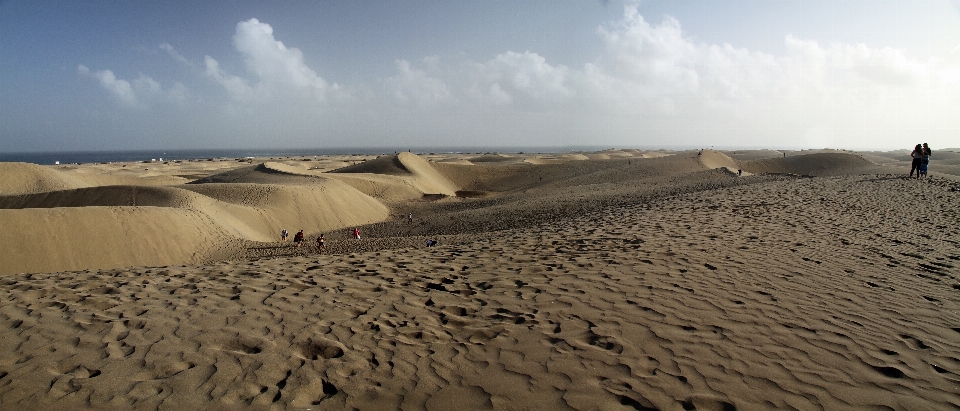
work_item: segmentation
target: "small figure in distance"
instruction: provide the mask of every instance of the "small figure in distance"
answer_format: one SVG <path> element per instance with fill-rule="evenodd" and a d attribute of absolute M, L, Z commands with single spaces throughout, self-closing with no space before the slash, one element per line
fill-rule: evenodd
<path fill-rule="evenodd" d="M 300 245 L 301 246 L 304 240 L 304 235 L 303 230 L 301 230 L 296 233 L 294 237 L 294 241 L 299 249 Z"/>
<path fill-rule="evenodd" d="M 923 155 L 923 149 L 921 144 L 917 144 L 914 149 L 911 153 L 912 161 L 910 173 L 907 177 L 913 177 L 914 171 L 918 172 L 917 173 L 917 178 L 921 177 L 919 176 L 919 170 L 921 162 Z"/>
<path fill-rule="evenodd" d="M 921 162 L 918 171 L 918 179 L 920 175 L 921 176 L 926 177 L 927 175 L 927 171 L 929 163 L 930 157 L 932 153 L 931 149 L 928 147 L 927 143 L 923 143 L 922 147 L 922 151 Z"/>
<path fill-rule="evenodd" d="M 428 239 L 426 242 L 426 246 L 429 247 L 435 246 L 437 243 L 437 241 L 432 239 Z"/>
<path fill-rule="evenodd" d="M 317 246 L 318 252 L 322 252 L 325 248 L 325 239 L 324 234 L 320 234 L 316 241 L 317 241 Z"/>
<path fill-rule="evenodd" d="M 742 169 L 738 169 L 738 176 L 742 176 Z"/>
<path fill-rule="evenodd" d="M 281 241 L 285 242 L 286 241 L 288 236 L 288 232 L 286 229 L 282 229 L 281 234 Z"/>
<path fill-rule="evenodd" d="M 360 235 L 360 231 L 359 228 L 354 228 L 352 232 L 354 239 L 359 240 L 361 239 Z"/>
<path fill-rule="evenodd" d="M 407 218 L 408 224 L 412 224 L 413 222 L 413 218 L 412 213 L 409 213 L 408 216 L 408 220 Z"/>

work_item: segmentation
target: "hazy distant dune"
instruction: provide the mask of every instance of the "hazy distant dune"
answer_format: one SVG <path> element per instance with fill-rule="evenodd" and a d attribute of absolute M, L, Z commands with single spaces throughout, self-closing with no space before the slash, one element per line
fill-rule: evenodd
<path fill-rule="evenodd" d="M 54 169 L 33 164 L 25 163 L 6 163 L 0 162 L 0 195 L 30 194 L 58 190 L 65 190 L 89 186 L 80 180 L 58 172 Z"/>
<path fill-rule="evenodd" d="M 732 172 L 737 172 L 739 166 L 736 161 L 723 152 L 711 150 L 702 150 L 698 155 L 698 159 L 702 165 L 708 169 L 724 168 Z"/>
<path fill-rule="evenodd" d="M 572 161 L 595 160 L 605 160 L 610 158 L 610 156 L 605 154 L 601 155 L 593 155 L 589 156 L 584 154 L 576 153 L 568 153 L 570 154 L 552 155 L 538 155 L 524 160 L 525 163 L 533 164 L 537 165 L 562 163 Z"/>
<path fill-rule="evenodd" d="M 330 173 L 330 177 L 340 179 L 369 194 L 375 194 L 366 190 L 373 189 L 380 193 L 378 196 L 393 200 L 408 199 L 409 195 L 402 195 L 397 198 L 397 191 L 393 190 L 394 194 L 387 194 L 385 190 L 389 189 L 380 183 L 408 185 L 419 191 L 419 196 L 425 194 L 438 194 L 448 196 L 454 196 L 459 187 L 436 169 L 434 164 L 425 160 L 414 154 L 406 152 L 393 155 L 386 155 L 355 165 L 336 170 Z M 393 176 L 401 179 L 385 179 L 384 176 Z M 364 174 L 370 177 L 357 176 Z M 369 183 L 363 183 L 366 178 Z"/>
<path fill-rule="evenodd" d="M 0 307 L 0 402 L 24 409 L 86 407 L 215 409 L 217 405 L 262 404 L 267 408 L 396 409 L 416 395 L 412 408 L 435 409 L 694 409 L 938 409 L 960 404 L 952 379 L 960 353 L 948 313 L 955 311 L 958 266 L 955 181 L 938 176 L 958 155 L 941 151 L 930 180 L 906 179 L 903 160 L 881 164 L 847 152 L 741 154 L 750 161 L 712 150 L 620 154 L 609 150 L 601 154 L 515 155 L 509 161 L 467 162 L 405 153 L 371 158 L 336 172 L 320 172 L 345 158 L 306 160 L 280 158 L 257 164 L 166 165 L 165 171 L 201 177 L 189 184 L 78 187 L 0 196 Z M 95 181 L 164 181 L 153 172 L 115 164 L 70 169 Z M 37 175 L 46 181 L 21 192 L 69 185 L 57 168 L 19 167 L 21 181 Z M 298 248 L 279 239 L 280 229 L 306 232 L 307 245 Z M 314 238 L 325 233 L 327 250 L 315 250 Z M 349 237 L 353 226 L 362 230 L 362 241 Z M 922 207 L 902 199 L 922 197 Z"/>
<path fill-rule="evenodd" d="M 6 209 L 0 221 L 1 244 L 15 254 L 4 258 L 0 273 L 59 270 L 206 261 L 242 253 L 237 244 L 242 241 L 270 242 L 278 238 L 280 230 L 319 232 L 372 223 L 388 217 L 389 209 L 378 201 L 337 180 L 293 173 L 277 165 L 267 166 L 246 166 L 212 176 L 201 183 L 166 187 L 108 185 L 14 195 L 0 196 L 0 208 Z M 53 182 L 38 187 L 60 186 L 56 171 L 28 166 L 19 168 L 36 173 L 46 171 L 45 178 Z M 81 249 L 100 248 L 103 252 L 73 252 L 80 238 L 88 238 Z M 213 183 L 209 181 L 232 181 L 232 183 Z"/>
<path fill-rule="evenodd" d="M 893 161 L 888 167 L 868 160 L 863 156 L 842 151 L 790 152 L 785 158 L 771 150 L 732 153 L 709 150 L 695 150 L 679 152 L 607 150 L 599 153 L 531 154 L 433 157 L 433 162 L 408 152 L 371 158 L 327 173 L 309 167 L 348 163 L 351 157 L 305 161 L 277 159 L 257 164 L 242 162 L 195 162 L 179 164 L 111 164 L 74 167 L 64 170 L 27 164 L 2 164 L 5 178 L 0 184 L 10 195 L 0 196 L 0 208 L 7 208 L 0 228 L 8 233 L 2 245 L 22 240 L 16 233 L 34 227 L 31 233 L 84 232 L 97 239 L 97 226 L 112 234 L 102 247 L 136 248 L 135 239 L 117 240 L 125 226 L 128 233 L 139 230 L 157 239 L 155 256 L 143 259 L 143 264 L 210 261 L 213 255 L 249 255 L 238 245 L 275 242 L 282 228 L 293 232 L 302 229 L 309 234 L 343 231 L 350 227 L 381 222 L 415 209 L 418 214 L 431 213 L 429 202 L 444 199 L 437 207 L 463 208 L 462 218 L 477 219 L 470 230 L 479 230 L 490 217 L 495 224 L 525 215 L 530 207 L 548 209 L 567 208 L 591 198 L 623 198 L 615 192 L 643 192 L 647 190 L 692 189 L 736 181 L 736 170 L 743 169 L 745 178 L 752 173 L 827 175 L 907 171 L 908 162 Z M 1 272 L 108 267 L 136 263 L 133 252 L 113 251 L 109 253 L 69 254 L 39 264 L 40 257 L 7 259 Z M 938 149 L 930 171 L 935 175 L 959 171 L 960 154 Z M 165 180 L 157 171 L 205 175 L 189 184 L 151 185 Z M 46 241 L 26 242 L 26 254 L 47 255 L 66 245 Z M 146 181 L 150 184 L 87 186 L 88 182 Z M 81 216 L 102 220 L 100 224 L 77 223 Z M 232 245 L 210 251 L 207 241 Z M 417 231 L 429 236 L 432 225 L 417 225 Z M 204 240 L 193 242 L 180 239 L 183 232 Z M 169 223 L 154 231 L 161 222 L 143 219 L 165 218 Z M 478 207 L 492 207 L 485 211 L 467 211 Z M 160 217 L 181 213 L 181 217 Z"/>
<path fill-rule="evenodd" d="M 39 193 L 14 196 L 0 196 L 0 208 L 5 209 L 38 208 L 76 207 L 114 206 L 187 207 L 197 195 L 188 191 L 169 187 L 135 186 L 117 186 L 88 187 L 66 190 L 51 191 Z"/>
<path fill-rule="evenodd" d="M 827 176 L 833 175 L 880 172 L 884 172 L 878 165 L 865 159 L 860 154 L 842 153 L 823 153 L 799 155 L 789 155 L 784 158 L 774 158 L 741 162 L 742 170 L 752 173 L 785 173 L 801 175 Z"/>
<path fill-rule="evenodd" d="M 479 156 L 473 157 L 469 157 L 468 160 L 473 163 L 485 163 L 518 162 L 523 162 L 524 157 L 519 156 L 515 156 L 500 154 L 487 154 Z"/>
<path fill-rule="evenodd" d="M 783 157 L 783 152 L 775 150 L 736 150 L 732 151 L 721 151 L 734 160 L 743 161 L 771 158 L 776 158 Z"/>
<path fill-rule="evenodd" d="M 254 165 L 244 166 L 212 175 L 190 182 L 190 184 L 227 183 L 283 184 L 312 184 L 323 178 L 304 168 L 298 168 L 277 163 L 262 163 Z"/>

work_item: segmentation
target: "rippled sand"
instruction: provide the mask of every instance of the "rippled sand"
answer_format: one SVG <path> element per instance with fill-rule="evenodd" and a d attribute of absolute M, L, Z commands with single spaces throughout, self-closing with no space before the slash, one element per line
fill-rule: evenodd
<path fill-rule="evenodd" d="M 687 159 L 581 160 L 533 166 L 561 168 L 499 183 L 495 171 L 467 187 L 455 176 L 450 180 L 478 196 L 455 201 L 389 201 L 391 218 L 364 227 L 365 239 L 356 242 L 335 228 L 325 253 L 276 241 L 235 240 L 235 258 L 217 262 L 0 276 L 0 409 L 45 408 L 168 409 L 540 409 L 549 410 L 958 409 L 960 400 L 960 195 L 952 179 L 909 180 L 898 174 L 825 173 L 817 177 L 762 174 L 741 178 L 719 166 L 669 171 L 637 166 L 647 160 L 673 168 Z M 510 192 L 490 193 L 493 184 L 516 185 Z M 843 167 L 877 171 L 852 160 Z M 424 247 L 426 237 L 440 240 L 437 247 Z M 416 212 L 413 224 L 404 220 L 408 209 Z"/>

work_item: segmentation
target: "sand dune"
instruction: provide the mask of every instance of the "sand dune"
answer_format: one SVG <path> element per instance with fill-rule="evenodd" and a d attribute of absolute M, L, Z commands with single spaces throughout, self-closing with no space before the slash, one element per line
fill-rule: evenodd
<path fill-rule="evenodd" d="M 0 242 L 3 246 L 3 263 L 0 272 L 7 274 L 26 271 L 42 272 L 134 266 L 194 263 L 224 258 L 236 253 L 236 234 L 204 212 L 195 210 L 151 207 L 78 207 L 13 210 L 0 210 Z"/>
<path fill-rule="evenodd" d="M 235 409 L 634 409 L 678 410 L 683 409 L 952 409 L 960 406 L 960 350 L 956 291 L 960 284 L 960 232 L 954 222 L 960 211 L 946 180 L 916 181 L 888 175 L 805 179 L 779 178 L 725 188 L 693 192 L 551 221 L 517 230 L 488 233 L 466 243 L 373 252 L 225 262 L 206 265 L 9 276 L 0 282 L 4 338 L 0 340 L 0 399 L 16 407 L 110 406 L 127 409 L 201 409 L 219 405 Z M 927 207 L 912 207 L 894 199 L 906 190 L 925 197 Z M 929 230 L 915 230 L 916 221 L 924 221 Z"/>
<path fill-rule="evenodd" d="M 723 168 L 730 172 L 737 173 L 740 168 L 739 164 L 729 156 L 719 151 L 708 150 L 704 150 L 698 154 L 698 159 L 703 166 L 709 169 L 714 169 Z"/>
<path fill-rule="evenodd" d="M 408 153 L 370 158 L 278 159 L 201 164 L 99 165 L 64 168 L 0 164 L 4 177 L 0 213 L 0 409 L 350 409 L 739 410 L 818 409 L 960 409 L 960 225 L 960 182 L 949 178 L 909 179 L 898 153 L 881 163 L 847 152 L 732 153 L 712 151 L 659 152 L 608 150 L 598 153 L 421 157 Z M 277 241 L 281 228 L 328 234 L 326 252 Z M 347 230 L 361 227 L 364 240 L 350 240 Z M 941 167 L 956 159 L 943 152 Z M 425 247 L 425 239 L 440 240 L 437 247 Z M 736 176 L 738 167 L 755 175 Z M 175 173 L 168 180 L 157 169 Z"/>
<path fill-rule="evenodd" d="M 448 196 L 455 196 L 458 187 L 445 176 L 437 171 L 433 164 L 411 153 L 404 152 L 396 155 L 388 155 L 356 165 L 335 170 L 330 174 L 331 178 L 338 178 L 365 193 L 392 201 L 415 199 L 424 195 L 437 194 Z M 398 186 L 405 188 L 410 187 L 406 190 L 390 190 Z M 396 178 L 386 178 L 391 176 Z"/>
<path fill-rule="evenodd" d="M 234 183 L 204 183 L 166 187 L 116 186 L 93 187 L 0 197 L 3 215 L 0 219 L 0 245 L 10 253 L 0 266 L 0 273 L 5 274 L 26 271 L 53 271 L 119 267 L 134 265 L 163 265 L 212 261 L 242 254 L 241 244 L 245 241 L 268 242 L 277 240 L 281 229 L 314 233 L 373 223 L 387 218 L 390 210 L 378 201 L 337 180 L 276 170 L 284 167 L 257 165 L 211 176 L 208 181 L 230 180 Z"/>
<path fill-rule="evenodd" d="M 849 153 L 819 153 L 800 156 L 790 156 L 779 158 L 745 161 L 740 163 L 743 170 L 752 173 L 785 173 L 801 175 L 824 176 L 878 172 L 885 171 L 876 164 L 865 159 L 860 155 Z"/>
<path fill-rule="evenodd" d="M 29 194 L 83 187 L 87 185 L 79 180 L 59 173 L 52 169 L 33 164 L 23 163 L 6 163 L 0 162 L 0 183 L 0 195 L 8 195 Z"/>
<path fill-rule="evenodd" d="M 304 230 L 312 236 L 321 232 L 336 232 L 349 227 L 386 221 L 415 210 L 419 215 L 433 207 L 416 202 L 441 198 L 487 199 L 473 205 L 461 204 L 469 209 L 489 207 L 490 213 L 501 214 L 497 224 L 513 220 L 509 208 L 537 202 L 548 208 L 567 207 L 573 203 L 582 204 L 585 195 L 601 198 L 618 198 L 617 191 L 631 185 L 633 190 L 651 190 L 672 179 L 683 176 L 673 187 L 703 186 L 727 177 L 699 173 L 714 169 L 725 169 L 729 174 L 741 167 L 746 173 L 773 173 L 805 175 L 835 175 L 878 171 L 882 167 L 855 154 L 836 152 L 738 161 L 723 153 L 710 150 L 683 152 L 646 157 L 649 152 L 609 150 L 595 154 L 537 155 L 488 155 L 471 158 L 479 162 L 429 161 L 411 153 L 380 156 L 326 173 L 314 169 L 345 162 L 343 158 L 319 160 L 282 159 L 249 165 L 245 162 L 207 162 L 168 164 L 95 165 L 88 169 L 78 166 L 62 169 L 25 164 L 4 164 L 6 196 L 0 196 L 0 208 L 12 209 L 0 223 L 13 232 L 22 232 L 28 225 L 47 233 L 77 231 L 71 209 L 87 207 L 151 207 L 190 210 L 205 214 L 209 219 L 188 219 L 184 224 L 202 224 L 197 227 L 172 227 L 170 231 L 211 232 L 220 241 L 228 237 L 231 244 L 247 241 L 269 243 L 275 240 L 280 229 Z M 35 268 L 26 263 L 43 259 L 32 257 L 1 265 L 0 273 L 116 267 L 132 263 L 130 257 L 80 255 L 56 259 Z M 205 245 L 191 252 L 157 251 L 166 257 L 149 259 L 150 264 L 211 261 L 224 253 L 245 254 L 242 249 L 211 253 Z M 139 167 L 163 169 L 182 175 L 205 175 L 187 184 L 90 186 L 89 182 L 166 181 L 152 169 L 136 174 Z M 154 218 L 148 214 L 128 214 L 125 221 L 107 221 L 103 224 L 132 229 L 153 224 L 133 217 Z M 58 247 L 53 243 L 36 242 L 28 248 L 33 254 L 46 255 Z M 42 208 L 58 208 L 58 213 L 31 211 Z M 430 229 L 421 225 L 419 235 L 430 235 Z M 8 235 L 6 242 L 20 241 L 18 235 Z M 536 201 L 527 200 L 527 191 L 537 194 Z M 489 214 L 467 217 L 483 221 Z M 569 190 L 586 190 L 587 194 L 577 194 Z M 598 154 L 606 160 L 590 160 Z M 951 161 L 945 152 L 941 161 Z M 109 247 L 125 247 L 111 242 Z M 184 180 L 181 176 L 167 182 Z M 20 220 L 16 226 L 8 221 Z M 450 207 L 461 207 L 460 201 Z"/>
<path fill-rule="evenodd" d="M 523 162 L 526 157 L 518 155 L 492 154 L 485 154 L 485 155 L 473 157 L 470 157 L 467 159 L 473 163 L 512 163 Z"/>
<path fill-rule="evenodd" d="M 554 164 L 574 161 L 591 160 L 589 159 L 599 160 L 610 159 L 609 155 L 601 155 L 589 156 L 578 153 L 553 156 L 541 155 L 534 157 L 525 159 L 524 162 L 537 165 L 546 164 Z"/>
<path fill-rule="evenodd" d="M 776 150 L 736 150 L 734 151 L 721 151 L 726 155 L 738 161 L 751 160 L 755 160 L 771 158 L 780 158 L 784 157 L 784 152 Z"/>

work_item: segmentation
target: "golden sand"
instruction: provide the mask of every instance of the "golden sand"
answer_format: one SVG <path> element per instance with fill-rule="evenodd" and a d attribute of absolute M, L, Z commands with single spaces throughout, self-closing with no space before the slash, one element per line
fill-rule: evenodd
<path fill-rule="evenodd" d="M 941 151 L 926 180 L 904 178 L 910 166 L 895 153 L 739 151 L 674 153 L 610 150 L 566 155 L 410 155 L 198 162 L 50 167 L 0 163 L 0 275 L 0 409 L 407 409 L 411 410 L 526 409 L 560 410 L 960 409 L 960 191 L 960 178 L 942 172 L 960 163 L 960 154 Z M 307 232 L 307 242 L 299 248 L 278 238 L 281 229 Z M 318 253 L 314 240 L 322 232 L 328 249 Z M 353 227 L 361 228 L 362 241 L 349 238 Z"/>

